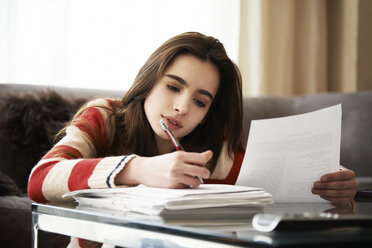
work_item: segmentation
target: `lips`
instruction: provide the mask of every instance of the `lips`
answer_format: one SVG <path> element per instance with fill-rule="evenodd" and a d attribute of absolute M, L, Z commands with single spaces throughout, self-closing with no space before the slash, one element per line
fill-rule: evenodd
<path fill-rule="evenodd" d="M 182 128 L 182 126 L 181 122 L 174 118 L 167 116 L 163 116 L 163 118 L 166 123 L 170 129 L 173 129 Z"/>

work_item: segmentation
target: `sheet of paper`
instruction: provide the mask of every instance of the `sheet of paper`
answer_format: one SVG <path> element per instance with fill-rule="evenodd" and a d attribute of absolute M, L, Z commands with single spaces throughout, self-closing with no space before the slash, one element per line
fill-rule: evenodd
<path fill-rule="evenodd" d="M 272 194 L 275 202 L 326 202 L 321 197 L 311 194 L 311 189 L 314 182 L 318 180 L 324 174 L 337 171 L 339 167 L 341 132 L 341 104 L 308 113 L 286 117 L 252 121 L 244 159 L 240 173 L 238 177 L 236 185 L 241 185 L 255 187 L 259 187 Z"/>

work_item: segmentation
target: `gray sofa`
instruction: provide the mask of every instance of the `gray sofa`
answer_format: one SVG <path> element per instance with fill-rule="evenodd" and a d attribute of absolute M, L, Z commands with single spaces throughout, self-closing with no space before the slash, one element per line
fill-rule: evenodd
<path fill-rule="evenodd" d="M 31 85 L 5 84 L 0 84 L 0 106 L 1 116 L 8 117 L 0 119 L 0 176 L 2 180 L 0 187 L 0 244 L 12 244 L 12 247 L 31 247 L 31 217 L 30 206 L 31 202 L 26 196 L 27 177 L 32 167 L 36 162 L 52 145 L 50 137 L 70 119 L 75 111 L 88 99 L 105 96 L 114 97 L 120 97 L 125 93 L 121 91 L 110 91 L 77 89 Z M 302 113 L 341 103 L 343 111 L 342 119 L 341 164 L 348 168 L 353 169 L 356 173 L 360 190 L 372 189 L 372 91 L 354 93 L 332 93 L 290 97 L 248 97 L 244 99 L 244 119 L 245 137 L 247 138 L 251 120 L 285 116 Z M 19 114 L 11 117 L 6 115 L 12 111 Z M 57 240 L 53 246 L 58 246 L 62 243 Z M 57 110 L 59 111 L 57 115 L 49 114 Z"/>

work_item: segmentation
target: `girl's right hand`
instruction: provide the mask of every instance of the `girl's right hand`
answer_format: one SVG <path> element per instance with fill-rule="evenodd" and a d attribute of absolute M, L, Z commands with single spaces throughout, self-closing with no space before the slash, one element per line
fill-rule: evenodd
<path fill-rule="evenodd" d="M 212 158 L 213 153 L 210 150 L 202 153 L 179 151 L 175 151 L 175 152 L 152 157 L 136 157 L 129 161 L 121 172 L 115 177 L 115 184 L 120 185 L 124 184 L 129 185 L 133 185 L 142 184 L 153 187 L 170 188 L 180 188 L 191 187 L 195 188 L 199 186 L 201 182 L 197 177 L 208 178 L 210 174 L 209 170 L 204 167 L 208 161 Z"/>

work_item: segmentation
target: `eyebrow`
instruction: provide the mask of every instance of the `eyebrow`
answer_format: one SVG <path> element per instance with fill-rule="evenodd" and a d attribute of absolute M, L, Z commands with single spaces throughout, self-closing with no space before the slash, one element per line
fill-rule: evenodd
<path fill-rule="evenodd" d="M 170 74 L 166 74 L 166 76 L 176 80 L 183 85 L 188 86 L 188 83 L 182 78 L 176 75 Z M 198 89 L 197 93 L 202 94 L 207 96 L 212 100 L 213 100 L 213 96 L 210 92 L 206 91 L 208 90 Z"/>

